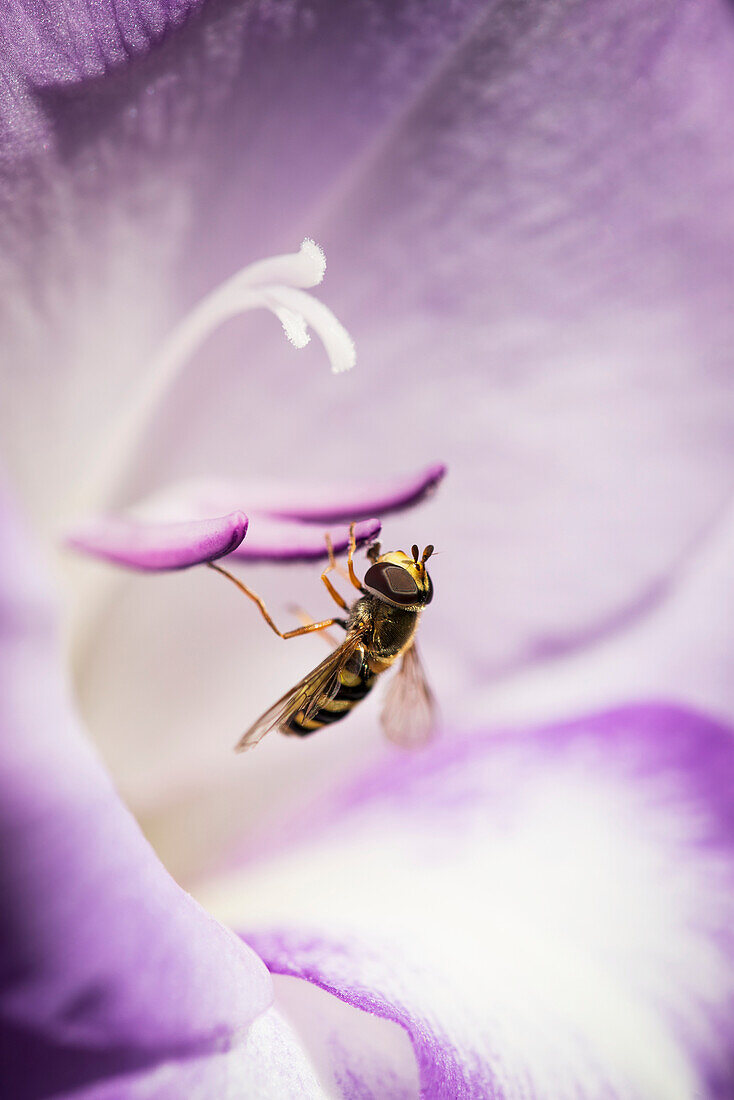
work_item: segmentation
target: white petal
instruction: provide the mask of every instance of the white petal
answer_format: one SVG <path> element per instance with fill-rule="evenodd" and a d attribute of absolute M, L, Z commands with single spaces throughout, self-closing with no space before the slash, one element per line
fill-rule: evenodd
<path fill-rule="evenodd" d="M 671 709 L 640 706 L 551 727 L 449 740 L 429 754 L 404 758 L 295 816 L 288 828 L 252 839 L 238 878 L 232 871 L 200 893 L 213 910 L 241 929 L 273 971 L 314 981 L 357 1007 L 401 1023 L 409 1032 L 420 1064 L 422 1089 L 430 1094 L 566 1100 L 614 1095 L 630 1100 L 683 1100 L 727 1094 L 734 1044 L 729 1007 L 734 991 L 734 837 L 731 826 L 734 743 L 731 732 L 698 716 Z"/>

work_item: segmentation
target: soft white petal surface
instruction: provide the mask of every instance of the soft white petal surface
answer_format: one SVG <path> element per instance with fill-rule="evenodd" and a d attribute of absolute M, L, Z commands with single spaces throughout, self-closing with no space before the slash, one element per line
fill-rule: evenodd
<path fill-rule="evenodd" d="M 734 774 L 734 739 L 730 730 L 684 710 L 635 706 L 555 727 L 447 740 L 428 755 L 396 758 L 394 764 L 298 817 L 285 831 L 252 839 L 238 880 L 233 871 L 200 891 L 210 907 L 242 930 L 275 972 L 309 979 L 354 1005 L 400 1023 L 412 1037 L 424 1095 L 554 1099 L 620 1097 L 630 1100 L 686 1100 L 730 1095 L 733 1040 L 730 1006 L 734 991 L 734 819 L 730 795 Z"/>

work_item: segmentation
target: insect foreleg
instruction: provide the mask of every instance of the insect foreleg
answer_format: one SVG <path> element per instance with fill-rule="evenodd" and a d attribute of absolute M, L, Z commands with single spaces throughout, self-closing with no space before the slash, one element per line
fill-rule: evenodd
<path fill-rule="evenodd" d="M 338 568 L 335 559 L 332 540 L 328 531 L 325 535 L 326 545 L 329 557 L 329 566 L 321 573 L 321 579 L 330 594 L 336 603 L 344 610 L 348 610 L 349 606 L 342 596 L 334 587 L 332 583 L 328 578 L 328 573 Z"/>
<path fill-rule="evenodd" d="M 349 575 L 352 585 L 361 592 L 365 592 L 358 578 L 354 569 L 353 558 L 356 548 L 356 535 L 355 531 L 356 523 L 352 522 L 349 528 L 349 546 L 347 563 Z"/>
<path fill-rule="evenodd" d="M 209 567 L 227 578 L 242 592 L 257 605 L 263 617 L 270 627 L 279 637 L 286 639 L 326 629 L 334 625 L 346 625 L 343 619 L 337 618 L 332 618 L 318 622 L 314 622 L 286 632 L 281 632 L 272 619 L 260 597 L 252 591 L 238 578 L 222 567 L 212 562 L 208 562 Z"/>

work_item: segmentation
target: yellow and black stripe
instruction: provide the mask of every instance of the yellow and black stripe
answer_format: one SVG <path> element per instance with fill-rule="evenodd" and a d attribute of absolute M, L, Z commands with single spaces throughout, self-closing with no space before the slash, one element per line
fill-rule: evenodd
<path fill-rule="evenodd" d="M 283 732 L 305 736 L 328 724 L 338 721 L 346 716 L 358 702 L 365 698 L 372 688 L 377 677 L 365 661 L 359 673 L 343 668 L 339 674 L 339 687 L 333 698 L 323 697 L 319 700 L 318 707 L 307 720 L 302 709 L 283 728 Z"/>

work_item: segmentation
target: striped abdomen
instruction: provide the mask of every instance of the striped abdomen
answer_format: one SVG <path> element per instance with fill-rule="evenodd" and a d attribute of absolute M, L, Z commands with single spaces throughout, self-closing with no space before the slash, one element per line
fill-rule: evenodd
<path fill-rule="evenodd" d="M 282 728 L 283 732 L 304 736 L 313 732 L 325 725 L 338 721 L 346 716 L 371 690 L 377 677 L 376 673 L 372 671 L 365 660 L 358 673 L 346 667 L 339 672 L 339 687 L 333 698 L 323 697 L 319 700 L 318 709 L 307 720 L 301 710 Z"/>

